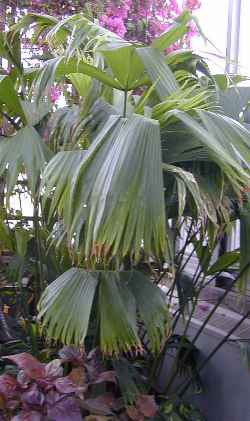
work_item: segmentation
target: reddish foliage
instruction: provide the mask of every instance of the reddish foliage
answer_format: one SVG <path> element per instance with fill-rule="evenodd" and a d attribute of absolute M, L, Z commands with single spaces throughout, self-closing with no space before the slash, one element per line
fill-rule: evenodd
<path fill-rule="evenodd" d="M 129 416 L 131 420 L 138 421 L 143 421 L 148 418 L 154 417 L 156 415 L 157 411 L 157 407 L 154 396 L 141 394 L 137 399 L 135 405 L 127 407 L 127 413 Z"/>
<path fill-rule="evenodd" d="M 27 353 L 22 353 L 5 357 L 5 359 L 14 363 L 20 369 L 16 378 L 8 374 L 4 374 L 0 376 L 0 421 L 10 419 L 5 417 L 6 411 L 13 415 L 12 421 L 30 421 L 43 420 L 45 416 L 56 421 L 77 421 L 82 420 L 81 408 L 93 407 L 94 413 L 105 412 L 109 412 L 114 400 L 113 396 L 104 395 L 92 400 L 89 391 L 91 384 L 104 382 L 109 383 L 115 383 L 116 380 L 114 371 L 105 371 L 101 363 L 97 364 L 97 352 L 92 352 L 91 356 L 87 356 L 76 349 L 72 347 L 65 347 L 60 353 L 61 359 L 55 359 L 47 364 L 43 364 L 31 355 Z M 63 375 L 63 362 L 70 362 L 73 368 L 67 376 Z M 85 407 L 82 403 L 86 403 Z"/>
<path fill-rule="evenodd" d="M 42 363 L 29 354 L 23 353 L 6 357 L 7 361 L 13 362 L 20 369 L 16 377 L 6 374 L 0 375 L 0 421 L 7 421 L 11 415 L 11 421 L 42 421 L 46 420 L 61 421 L 79 421 L 83 419 L 101 421 L 106 421 L 110 419 L 120 419 L 124 421 L 134 420 L 141 421 L 154 417 L 157 411 L 156 403 L 153 396 L 140 394 L 133 405 L 125 409 L 119 392 L 115 370 L 106 370 L 99 351 L 95 350 L 88 355 L 72 347 L 66 347 L 59 352 L 60 357 L 46 364 Z M 93 395 L 94 385 L 100 383 L 106 384 L 106 393 Z M 72 367 L 69 373 L 65 376 L 63 365 L 66 361 Z"/>
<path fill-rule="evenodd" d="M 26 375 L 31 379 L 37 379 L 44 378 L 46 374 L 45 371 L 45 366 L 30 354 L 26 353 L 20 353 L 20 354 L 9 356 L 4 358 L 9 360 L 15 363 L 18 367 L 20 369 L 24 370 Z"/>

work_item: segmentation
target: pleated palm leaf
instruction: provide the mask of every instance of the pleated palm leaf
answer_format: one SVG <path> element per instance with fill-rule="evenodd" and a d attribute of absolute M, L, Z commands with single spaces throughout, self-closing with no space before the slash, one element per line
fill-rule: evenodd
<path fill-rule="evenodd" d="M 25 173 L 27 176 L 28 185 L 32 194 L 35 194 L 40 175 L 46 164 L 49 160 L 51 156 L 51 153 L 35 129 L 27 126 L 21 129 L 13 136 L 0 140 L 0 176 L 6 174 L 6 181 L 7 197 L 11 194 L 17 182 L 20 173 Z"/>
<path fill-rule="evenodd" d="M 58 211 L 63 218 L 70 242 L 75 240 L 75 247 L 81 249 L 85 258 L 89 259 L 93 256 L 107 260 L 114 257 L 121 262 L 124 257 L 128 255 L 137 262 L 140 257 L 142 243 L 146 254 L 152 254 L 156 257 L 163 257 L 166 245 L 165 238 L 165 217 L 163 184 L 161 162 L 160 129 L 157 122 L 144 117 L 134 115 L 128 119 L 117 116 L 110 117 L 107 123 L 97 136 L 95 140 L 87 151 L 82 153 L 82 161 L 73 169 L 70 160 L 76 152 L 65 152 L 55 156 L 44 171 L 42 188 L 44 207 L 49 200 L 50 216 Z"/>
<path fill-rule="evenodd" d="M 176 124 L 172 133 L 173 126 L 165 127 L 162 134 L 163 142 L 163 161 L 169 164 L 176 165 L 184 170 L 191 172 L 199 186 L 200 195 L 204 204 L 208 210 L 207 215 L 215 222 L 223 221 L 228 222 L 234 214 L 234 205 L 235 201 L 241 201 L 245 190 L 249 184 L 249 170 L 250 134 L 245 128 L 235 121 L 227 117 L 217 113 L 199 110 L 195 119 L 186 113 L 175 111 L 174 115 L 178 117 L 183 124 Z M 185 142 L 183 142 L 183 136 L 188 136 Z M 170 213 L 173 217 L 173 208 Z"/>
<path fill-rule="evenodd" d="M 98 331 L 99 341 L 102 351 L 107 354 L 116 356 L 122 352 L 143 352 L 143 344 L 139 336 L 138 327 L 138 318 L 145 323 L 152 353 L 158 353 L 169 332 L 169 324 L 170 320 L 167 306 L 159 288 L 151 283 L 150 279 L 141 273 L 136 271 L 119 272 L 107 271 L 87 271 L 77 268 L 73 268 L 63 274 L 46 289 L 41 299 L 39 306 L 40 310 L 39 317 L 48 337 L 56 340 L 60 340 L 64 343 L 82 345 L 88 333 L 90 319 L 95 299 L 98 299 L 97 313 L 96 317 L 100 320 Z"/>

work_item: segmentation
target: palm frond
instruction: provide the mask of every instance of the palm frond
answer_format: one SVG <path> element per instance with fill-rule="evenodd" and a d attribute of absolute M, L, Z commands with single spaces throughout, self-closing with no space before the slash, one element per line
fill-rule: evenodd
<path fill-rule="evenodd" d="M 95 23 L 91 22 L 82 14 L 77 14 L 55 24 L 48 33 L 46 38 L 52 50 L 60 58 L 64 57 L 64 64 L 68 67 L 69 62 L 83 63 L 79 68 L 80 73 L 83 68 L 83 73 L 89 76 L 94 77 L 111 86 L 125 90 L 133 89 L 138 83 L 144 72 L 144 67 L 137 55 L 135 45 L 121 38 L 117 35 Z M 92 54 L 96 52 L 104 57 L 114 76 L 113 80 L 103 71 L 90 60 L 90 52 Z"/>
<path fill-rule="evenodd" d="M 78 268 L 71 268 L 48 286 L 43 294 L 39 304 L 39 317 L 48 337 L 56 340 L 60 340 L 64 343 L 78 345 L 83 344 L 88 333 L 90 318 L 95 296 L 97 296 L 96 316 L 99 321 L 99 337 L 101 350 L 106 354 L 117 356 L 123 352 L 138 351 L 143 351 L 143 346 L 139 338 L 137 313 L 144 324 L 150 341 L 152 352 L 159 352 L 164 341 L 167 337 L 170 325 L 170 318 L 167 306 L 159 288 L 155 285 L 144 275 L 136 271 L 121 272 L 109 271 L 88 271 Z"/>
<path fill-rule="evenodd" d="M 49 164 L 44 173 L 43 185 L 44 205 L 49 199 L 51 208 L 53 213 L 58 204 L 56 199 L 61 195 L 62 199 L 60 203 L 59 210 L 63 217 L 68 234 L 70 239 L 81 236 L 84 257 L 98 256 L 106 260 L 113 256 L 122 258 L 128 254 L 135 260 L 139 260 L 142 243 L 146 254 L 152 253 L 158 257 L 164 255 L 165 245 L 165 221 L 159 126 L 156 121 L 138 116 L 134 116 L 124 119 L 118 116 L 112 116 L 97 136 L 81 162 L 75 170 L 73 178 L 69 178 L 65 186 L 61 186 L 61 171 L 67 171 L 61 156 L 56 155 Z M 58 171 L 53 173 L 56 166 Z"/>
<path fill-rule="evenodd" d="M 111 48 L 115 48 L 130 45 L 130 43 L 124 40 L 114 33 L 99 25 L 89 20 L 81 13 L 66 18 L 61 21 L 56 23 L 50 30 L 47 35 L 47 40 L 52 49 L 56 49 L 60 52 L 64 50 L 65 54 L 69 58 L 76 54 L 77 52 L 81 51 L 81 55 L 87 54 L 101 45 L 109 46 Z"/>
<path fill-rule="evenodd" d="M 190 116 L 186 113 L 176 110 L 171 113 L 185 124 L 191 131 L 205 148 L 208 152 L 209 157 L 219 166 L 236 192 L 249 183 L 249 176 L 247 171 L 243 168 L 242 163 L 249 161 L 249 143 L 250 135 L 248 131 L 243 128 L 240 124 L 229 118 L 208 111 L 198 110 L 197 112 L 201 119 L 203 124 L 201 124 L 195 119 Z"/>
<path fill-rule="evenodd" d="M 86 154 L 86 152 L 77 150 L 75 151 L 63 151 L 56 154 L 51 160 L 46 168 L 45 172 L 46 176 L 46 191 L 53 192 L 53 198 L 50 203 L 49 210 L 48 220 L 49 220 L 57 209 L 60 215 L 60 209 L 63 208 L 69 199 L 69 194 L 68 185 L 71 181 L 74 175 L 75 168 L 83 161 Z M 46 197 L 46 193 L 43 189 L 43 185 L 42 183 L 41 192 L 45 200 Z"/>
<path fill-rule="evenodd" d="M 19 130 L 14 136 L 0 140 L 0 175 L 3 175 L 7 168 L 6 183 L 7 195 L 10 195 L 16 185 L 19 174 L 25 169 L 30 190 L 34 194 L 36 190 L 38 181 L 41 173 L 46 164 L 49 160 L 51 156 L 51 153 L 35 129 L 31 127 L 26 127 Z"/>
<path fill-rule="evenodd" d="M 125 272 L 121 275 L 127 283 L 129 288 L 133 294 L 135 298 L 140 320 L 144 323 L 147 334 L 150 344 L 151 351 L 156 353 L 160 351 L 165 340 L 169 333 L 170 321 L 170 316 L 166 309 L 166 300 L 160 289 L 153 284 L 148 277 L 147 277 L 142 273 L 138 271 L 134 271 L 130 272 Z"/>
<path fill-rule="evenodd" d="M 22 108 L 28 125 L 31 126 L 35 126 L 40 123 L 43 118 L 47 115 L 48 115 L 51 110 L 51 107 L 49 103 L 44 101 L 36 102 L 25 101 L 21 101 Z"/>
<path fill-rule="evenodd" d="M 126 286 L 125 282 L 121 282 L 119 272 L 109 272 L 102 273 L 98 297 L 99 301 L 98 304 L 100 315 L 100 339 L 101 349 L 107 354 L 109 353 L 117 355 L 123 351 L 128 352 L 134 348 L 134 350 L 142 350 L 142 346 L 137 331 L 136 302 L 134 297 L 130 290 Z"/>
<path fill-rule="evenodd" d="M 138 56 L 136 46 L 131 44 L 123 46 L 111 47 L 105 45 L 98 49 L 102 54 L 111 70 L 113 74 L 115 79 L 119 82 L 123 90 L 128 91 L 135 89 L 137 86 L 141 86 L 143 81 L 145 77 L 144 65 Z"/>
<path fill-rule="evenodd" d="M 65 150 L 74 148 L 84 131 L 84 126 L 83 129 L 78 131 L 79 126 L 84 125 L 85 121 L 82 120 L 80 113 L 80 108 L 76 104 L 71 107 L 64 107 L 55 111 L 52 115 L 49 121 L 49 127 L 50 131 L 49 136 L 49 142 L 50 146 L 53 151 Z"/>
<path fill-rule="evenodd" d="M 63 274 L 55 281 L 48 286 L 42 296 L 39 305 L 39 317 L 42 321 L 42 326 L 46 328 L 46 333 L 48 337 L 56 340 L 60 340 L 66 344 L 83 344 L 88 330 L 90 315 L 97 286 L 98 282 L 98 277 L 95 273 L 87 272 L 76 268 L 72 268 Z"/>
<path fill-rule="evenodd" d="M 238 161 L 240 165 L 242 165 L 249 170 L 250 166 L 250 132 L 241 124 L 235 120 L 229 117 L 217 113 L 209 112 L 205 112 L 199 109 L 198 114 L 202 122 L 208 131 L 219 139 L 222 146 L 225 148 L 235 161 Z"/>
<path fill-rule="evenodd" d="M 106 85 L 118 89 L 122 89 L 122 87 L 118 81 L 113 78 L 105 71 L 90 63 L 83 59 L 79 61 L 77 58 L 72 58 L 68 60 L 63 56 L 58 57 L 60 58 L 54 58 L 47 61 L 40 69 L 36 70 L 36 77 L 34 81 L 34 85 L 36 94 L 36 97 L 38 101 L 49 93 L 47 92 L 56 81 L 61 81 L 62 78 L 70 74 L 78 73 L 86 75 L 91 77 L 100 81 Z"/>
<path fill-rule="evenodd" d="M 176 109 L 181 111 L 194 113 L 194 111 L 199 109 L 208 110 L 213 108 L 214 104 L 212 100 L 212 95 L 209 91 L 205 89 L 201 89 L 200 85 L 196 81 L 190 86 L 182 86 L 182 89 L 170 95 L 163 101 L 154 106 L 152 110 L 152 117 L 158 120 L 163 127 L 173 121 L 173 116 L 169 111 Z"/>
<path fill-rule="evenodd" d="M 147 74 L 152 84 L 156 84 L 155 88 L 161 100 L 165 99 L 165 97 L 174 93 L 180 88 L 173 73 L 167 64 L 162 54 L 158 50 L 151 47 L 144 47 L 142 48 L 138 48 L 136 51 L 144 65 Z"/>
<path fill-rule="evenodd" d="M 163 162 L 169 164 L 174 164 L 181 165 L 186 162 L 192 162 L 208 161 L 208 152 L 204 145 L 197 138 L 191 130 L 184 125 L 175 123 L 174 125 L 166 126 L 161 128 L 161 136 L 162 146 Z M 185 138 L 185 141 L 182 140 Z"/>
<path fill-rule="evenodd" d="M 173 165 L 163 164 L 163 170 L 175 176 L 177 183 L 178 200 L 179 208 L 179 216 L 182 216 L 186 205 L 187 193 L 187 189 L 194 201 L 196 208 L 197 212 L 197 216 L 202 218 L 205 216 L 209 216 L 208 210 L 206 206 L 206 203 L 202 197 L 198 184 L 194 176 L 191 172 L 186 171 L 179 167 Z"/>

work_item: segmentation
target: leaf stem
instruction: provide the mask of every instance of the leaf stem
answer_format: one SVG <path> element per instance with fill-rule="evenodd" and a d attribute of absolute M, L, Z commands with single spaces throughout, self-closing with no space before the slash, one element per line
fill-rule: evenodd
<path fill-rule="evenodd" d="M 124 91 L 124 95 L 123 110 L 123 117 L 126 118 L 127 109 L 127 105 L 128 91 L 126 90 Z"/>
<path fill-rule="evenodd" d="M 34 200 L 33 220 L 34 222 L 34 233 L 36 242 L 37 254 L 37 272 L 39 279 L 38 285 L 39 285 L 37 293 L 37 299 L 39 299 L 43 288 L 43 269 L 42 254 L 41 243 L 40 230 L 40 226 L 39 221 L 40 223 L 39 212 L 39 189 L 37 189 Z"/>

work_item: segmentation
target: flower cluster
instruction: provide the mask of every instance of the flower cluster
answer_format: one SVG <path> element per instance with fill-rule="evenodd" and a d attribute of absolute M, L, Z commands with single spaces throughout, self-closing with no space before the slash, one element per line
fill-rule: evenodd
<path fill-rule="evenodd" d="M 188 0 L 184 1 L 181 8 L 179 0 L 125 0 L 121 1 L 117 0 L 108 0 L 106 3 L 99 20 L 102 25 L 116 33 L 120 36 L 130 40 L 140 41 L 145 43 L 149 43 L 157 36 L 167 29 L 180 14 L 184 9 L 193 10 L 198 9 L 201 5 L 200 1 L 196 0 Z M 185 44 L 190 45 L 190 40 L 195 34 L 194 28 L 192 26 L 186 38 L 185 36 Z M 180 47 L 177 44 L 174 49 Z"/>
<path fill-rule="evenodd" d="M 43 0 L 18 1 L 18 9 L 21 14 L 26 11 L 38 13 L 44 13 L 56 16 L 68 16 L 75 13 L 85 11 L 92 18 L 99 19 L 100 24 L 106 28 L 114 32 L 123 38 L 130 40 L 148 43 L 157 36 L 167 29 L 180 14 L 185 9 L 192 11 L 201 7 L 201 0 L 102 0 L 80 0 L 70 1 L 60 0 L 47 2 Z M 176 49 L 181 47 L 190 46 L 190 42 L 196 31 L 194 27 L 190 25 L 190 30 L 181 42 L 173 46 L 172 49 Z M 14 16 L 17 12 L 16 8 L 9 7 L 8 9 Z"/>
<path fill-rule="evenodd" d="M 61 95 L 62 92 L 61 91 L 59 87 L 57 86 L 52 86 L 49 91 L 49 96 L 50 100 L 52 103 L 56 103 L 59 99 Z"/>

